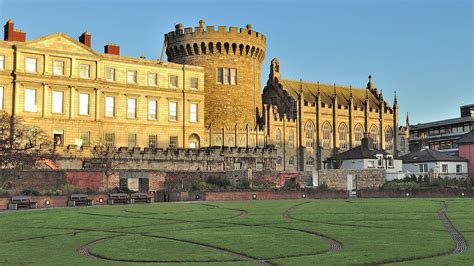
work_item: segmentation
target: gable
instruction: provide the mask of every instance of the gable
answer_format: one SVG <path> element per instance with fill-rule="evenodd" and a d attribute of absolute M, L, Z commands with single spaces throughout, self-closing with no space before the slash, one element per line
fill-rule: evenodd
<path fill-rule="evenodd" d="M 66 51 L 72 53 L 84 55 L 93 55 L 95 56 L 100 55 L 94 51 L 94 50 L 74 39 L 70 37 L 63 33 L 58 33 L 31 40 L 24 43 L 23 46 L 27 48 L 43 49 L 45 50 L 62 52 Z"/>

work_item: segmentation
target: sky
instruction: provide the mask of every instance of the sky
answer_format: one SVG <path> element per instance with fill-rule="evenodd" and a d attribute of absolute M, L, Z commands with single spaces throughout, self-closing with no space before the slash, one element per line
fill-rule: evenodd
<path fill-rule="evenodd" d="M 262 65 L 262 89 L 268 78 L 269 67 L 271 58 L 278 58 L 282 77 L 365 88 L 369 73 L 376 87 L 383 92 L 384 98 L 392 104 L 395 90 L 399 104 L 399 122 L 404 123 L 408 111 L 411 124 L 460 117 L 459 107 L 464 104 L 474 104 L 473 0 L 367 0 L 303 1 L 278 0 L 202 1 L 88 0 L 64 1 L 40 0 L 0 0 L 0 23 L 4 23 L 10 18 L 15 21 L 15 26 L 27 32 L 27 40 L 58 32 L 63 32 L 75 38 L 85 31 L 92 33 L 92 48 L 102 52 L 105 44 L 112 42 L 120 45 L 122 55 L 160 59 L 165 33 L 173 30 L 176 23 L 183 23 L 185 27 L 196 27 L 200 18 L 205 21 L 206 26 L 215 25 L 244 27 L 251 23 L 254 29 L 267 37 L 266 58 Z"/>

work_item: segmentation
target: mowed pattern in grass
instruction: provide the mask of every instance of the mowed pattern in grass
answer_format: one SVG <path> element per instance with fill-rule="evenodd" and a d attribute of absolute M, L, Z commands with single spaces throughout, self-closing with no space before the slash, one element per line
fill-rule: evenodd
<path fill-rule="evenodd" d="M 474 242 L 474 205 L 472 199 L 355 199 L 351 200 L 302 200 L 172 203 L 140 205 L 124 205 L 53 209 L 33 211 L 6 212 L 0 214 L 0 264 L 91 265 L 160 263 L 167 264 L 237 265 L 274 264 L 282 265 L 365 264 L 395 263 L 400 264 L 437 264 L 472 265 L 474 254 L 471 247 L 458 255 L 447 255 L 454 247 L 454 243 L 437 215 L 444 201 L 448 206 L 447 215 L 469 243 Z"/>

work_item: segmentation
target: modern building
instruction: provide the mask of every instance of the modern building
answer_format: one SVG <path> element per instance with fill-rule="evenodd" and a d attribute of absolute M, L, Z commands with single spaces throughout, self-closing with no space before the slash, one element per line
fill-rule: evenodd
<path fill-rule="evenodd" d="M 458 153 L 458 145 L 457 141 L 465 134 L 474 129 L 474 104 L 460 106 L 460 111 L 461 117 L 450 119 L 431 122 L 414 125 L 410 125 L 410 137 L 409 144 L 411 152 L 417 151 L 427 147 L 432 150 L 437 150 L 441 152 L 456 156 Z"/>
<path fill-rule="evenodd" d="M 472 131 L 466 134 L 459 139 L 457 143 L 458 143 L 459 147 L 459 156 L 468 160 L 468 175 L 472 178 L 474 178 L 474 130 L 472 130 Z"/>
<path fill-rule="evenodd" d="M 326 160 L 327 168 L 332 169 L 350 169 L 354 170 L 371 169 L 383 169 L 385 172 L 385 179 L 388 180 L 400 179 L 405 177 L 405 175 L 402 171 L 402 161 L 383 150 L 377 149 L 374 147 L 372 139 L 366 137 L 361 140 L 361 145 L 335 155 Z"/>
<path fill-rule="evenodd" d="M 408 175 L 414 174 L 417 175 L 428 175 L 434 177 L 447 177 L 451 178 L 458 177 L 466 177 L 468 172 L 468 159 L 450 155 L 436 150 L 427 149 L 423 149 L 408 154 L 398 158 L 403 161 L 403 170 Z"/>

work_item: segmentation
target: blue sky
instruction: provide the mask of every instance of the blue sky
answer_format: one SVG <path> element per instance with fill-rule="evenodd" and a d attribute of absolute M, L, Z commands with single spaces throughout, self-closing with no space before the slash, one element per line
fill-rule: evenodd
<path fill-rule="evenodd" d="M 207 25 L 220 25 L 244 27 L 249 23 L 253 25 L 253 29 L 267 35 L 267 49 L 266 58 L 262 66 L 262 79 L 264 84 L 267 80 L 270 60 L 276 56 L 280 61 L 282 77 L 365 87 L 368 74 L 372 75 L 375 86 L 382 90 L 388 102 L 393 102 L 393 94 L 396 89 L 400 107 L 400 122 L 404 122 L 405 114 L 409 111 L 412 124 L 450 118 L 459 117 L 459 105 L 474 103 L 473 62 L 473 4 L 471 0 L 396 0 L 382 0 L 290 1 L 132 1 L 110 1 L 106 0 L 86 1 L 20 1 L 0 0 L 0 22 L 5 23 L 8 18 L 14 19 L 16 27 L 26 30 L 28 39 L 34 38 L 61 31 L 75 38 L 86 30 L 92 33 L 92 47 L 100 52 L 108 41 L 120 44 L 122 54 L 137 57 L 143 55 L 149 58 L 159 58 L 163 44 L 163 34 L 174 29 L 175 23 L 183 23 L 185 27 L 198 25 L 199 19 L 204 19 Z"/>

